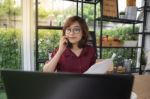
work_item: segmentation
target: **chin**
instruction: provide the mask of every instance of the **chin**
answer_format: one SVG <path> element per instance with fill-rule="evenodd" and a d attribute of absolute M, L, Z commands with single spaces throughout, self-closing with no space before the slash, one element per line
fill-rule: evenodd
<path fill-rule="evenodd" d="M 73 44 L 77 44 L 79 42 L 75 41 L 68 41 Z"/>
<path fill-rule="evenodd" d="M 75 40 L 69 40 L 70 43 L 77 43 L 79 41 Z"/>
<path fill-rule="evenodd" d="M 72 44 L 79 44 L 76 42 L 69 42 Z"/>

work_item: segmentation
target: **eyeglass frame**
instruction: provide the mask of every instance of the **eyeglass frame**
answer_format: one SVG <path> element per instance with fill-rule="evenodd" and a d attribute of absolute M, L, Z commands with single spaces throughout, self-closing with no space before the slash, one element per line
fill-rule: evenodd
<path fill-rule="evenodd" d="M 80 34 L 82 30 L 79 28 L 71 28 L 73 29 L 69 28 L 66 28 L 65 32 L 66 34 L 70 34 L 72 32 L 74 34 Z M 79 32 L 76 31 L 77 29 L 78 31 Z M 68 29 L 68 33 L 67 31 Z"/>

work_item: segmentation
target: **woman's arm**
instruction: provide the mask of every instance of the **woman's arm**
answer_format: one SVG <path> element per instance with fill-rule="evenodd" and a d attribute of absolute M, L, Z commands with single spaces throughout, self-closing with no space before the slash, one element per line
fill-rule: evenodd
<path fill-rule="evenodd" d="M 60 39 L 59 49 L 58 50 L 54 56 L 49 62 L 44 65 L 43 70 L 45 72 L 55 72 L 56 67 L 58 63 L 61 56 L 65 50 L 67 45 L 66 46 L 67 40 L 66 38 L 68 37 L 64 36 Z"/>
<path fill-rule="evenodd" d="M 58 63 L 59 60 L 62 54 L 62 52 L 61 51 L 57 51 L 57 52 L 54 56 L 49 62 L 45 64 L 43 68 L 43 72 L 54 72 Z"/>

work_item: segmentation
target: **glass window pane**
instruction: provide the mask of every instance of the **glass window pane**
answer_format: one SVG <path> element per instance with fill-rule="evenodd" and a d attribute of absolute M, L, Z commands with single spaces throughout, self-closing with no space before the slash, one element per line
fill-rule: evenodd
<path fill-rule="evenodd" d="M 0 3 L 0 68 L 3 69 L 9 68 L 10 69 L 20 69 L 21 65 L 21 44 L 22 24 L 22 19 L 21 4 L 21 0 L 2 0 Z"/>
<path fill-rule="evenodd" d="M 0 69 L 21 69 L 21 44 L 22 26 L 22 9 L 21 0 L 0 0 Z M 0 76 L 0 99 L 7 99 L 6 95 L 2 81 L 2 80 Z"/>
<path fill-rule="evenodd" d="M 39 46 L 39 59 L 48 59 L 49 57 L 49 53 L 52 52 L 56 47 L 57 49 L 59 45 L 59 41 L 61 34 L 62 36 L 62 31 L 60 30 L 48 30 L 44 29 L 46 30 L 40 29 L 39 32 L 39 38 L 38 42 Z"/>
<path fill-rule="evenodd" d="M 43 26 L 63 26 L 65 19 L 70 16 L 75 15 L 76 15 L 76 3 L 74 2 L 59 0 L 39 0 L 38 3 L 39 1 L 38 6 L 38 25 Z"/>

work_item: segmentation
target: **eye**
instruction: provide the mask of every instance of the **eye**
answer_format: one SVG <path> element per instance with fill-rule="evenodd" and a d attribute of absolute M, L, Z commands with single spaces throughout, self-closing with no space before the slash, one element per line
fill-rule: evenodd
<path fill-rule="evenodd" d="M 65 29 L 67 30 L 64 32 L 69 33 L 71 32 L 71 29 Z"/>
<path fill-rule="evenodd" d="M 74 29 L 74 33 L 79 33 L 81 30 L 82 29 L 76 28 Z"/>

